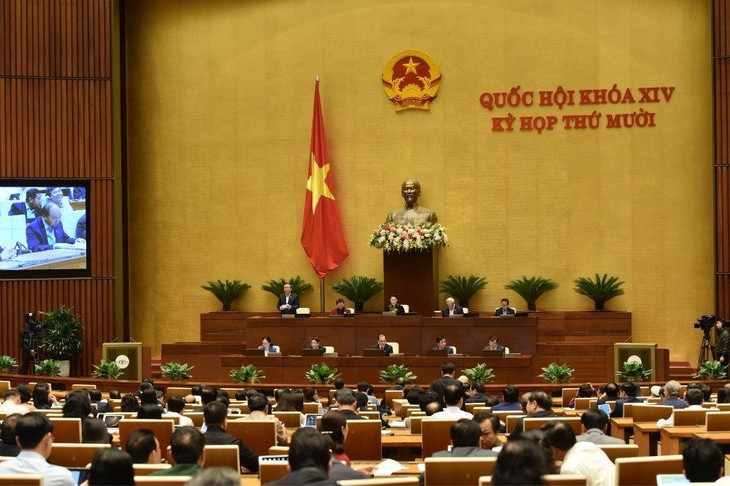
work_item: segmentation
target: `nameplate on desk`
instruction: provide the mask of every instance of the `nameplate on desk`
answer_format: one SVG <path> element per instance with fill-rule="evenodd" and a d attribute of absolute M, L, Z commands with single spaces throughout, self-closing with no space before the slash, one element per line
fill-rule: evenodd
<path fill-rule="evenodd" d="M 521 357 L 522 356 L 521 353 L 507 353 L 503 356 L 513 358 L 517 357 Z"/>
<path fill-rule="evenodd" d="M 294 318 L 296 317 L 295 314 L 281 314 L 280 318 Z"/>
<path fill-rule="evenodd" d="M 382 315 L 387 316 L 393 316 L 397 315 L 396 311 L 384 311 L 383 310 Z"/>

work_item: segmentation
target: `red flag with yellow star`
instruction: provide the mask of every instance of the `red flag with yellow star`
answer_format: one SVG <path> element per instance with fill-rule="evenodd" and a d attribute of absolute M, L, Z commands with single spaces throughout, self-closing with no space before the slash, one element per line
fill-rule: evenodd
<path fill-rule="evenodd" d="M 320 279 L 338 267 L 349 254 L 341 226 L 335 199 L 331 166 L 328 158 L 325 131 L 322 117 L 318 81 L 315 85 L 314 107 L 311 137 L 311 144 L 301 240 L 302 245 Z"/>

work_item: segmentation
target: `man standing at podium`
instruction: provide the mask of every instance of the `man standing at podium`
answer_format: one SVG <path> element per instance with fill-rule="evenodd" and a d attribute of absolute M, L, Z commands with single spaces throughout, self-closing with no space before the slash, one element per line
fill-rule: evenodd
<path fill-rule="evenodd" d="M 278 301 L 277 306 L 280 311 L 282 315 L 287 314 L 295 314 L 300 305 L 298 295 L 292 292 L 291 284 L 285 283 L 283 287 L 284 293 L 280 294 Z"/>

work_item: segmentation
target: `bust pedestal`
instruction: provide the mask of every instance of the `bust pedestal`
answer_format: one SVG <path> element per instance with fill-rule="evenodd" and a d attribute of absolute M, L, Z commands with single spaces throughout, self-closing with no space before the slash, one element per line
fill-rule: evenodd
<path fill-rule="evenodd" d="M 433 316 L 433 311 L 439 309 L 438 296 L 438 254 L 433 248 L 424 251 L 401 253 L 389 253 L 383 252 L 384 288 L 384 309 L 390 304 L 389 299 L 391 294 L 397 295 L 400 304 L 409 304 L 409 311 L 425 316 Z"/>

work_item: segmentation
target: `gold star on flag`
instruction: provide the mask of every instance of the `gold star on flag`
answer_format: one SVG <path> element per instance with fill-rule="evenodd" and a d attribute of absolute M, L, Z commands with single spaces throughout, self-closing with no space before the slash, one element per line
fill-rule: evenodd
<path fill-rule="evenodd" d="M 416 67 L 417 67 L 421 64 L 419 63 L 414 63 L 412 57 L 410 57 L 408 63 L 401 64 L 406 68 L 406 75 L 410 72 L 412 72 L 417 75 Z"/>
<path fill-rule="evenodd" d="M 329 188 L 326 184 L 325 180 L 330 169 L 330 165 L 327 164 L 321 168 L 316 161 L 314 153 L 311 153 L 311 175 L 307 181 L 306 188 L 312 192 L 312 213 L 315 213 L 320 197 L 326 197 L 333 200 L 335 199 Z"/>

